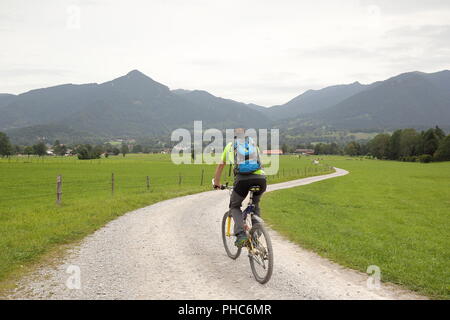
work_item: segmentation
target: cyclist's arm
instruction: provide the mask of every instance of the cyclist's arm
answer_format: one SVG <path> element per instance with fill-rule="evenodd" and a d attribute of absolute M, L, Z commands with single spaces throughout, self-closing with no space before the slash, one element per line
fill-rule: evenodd
<path fill-rule="evenodd" d="M 216 168 L 214 179 L 214 186 L 219 186 L 221 185 L 220 182 L 223 169 L 224 168 L 226 164 L 222 162 L 223 163 L 218 164 L 218 166 Z"/>
<path fill-rule="evenodd" d="M 223 170 L 226 165 L 227 159 L 227 155 L 230 151 L 230 149 L 232 145 L 230 142 L 224 149 L 221 157 L 221 161 L 216 168 L 214 179 L 214 186 L 218 186 L 222 185 L 220 183 L 221 177 Z"/>

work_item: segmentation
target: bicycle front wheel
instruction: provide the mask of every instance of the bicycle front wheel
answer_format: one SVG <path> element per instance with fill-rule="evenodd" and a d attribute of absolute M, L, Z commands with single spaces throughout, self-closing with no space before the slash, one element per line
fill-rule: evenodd
<path fill-rule="evenodd" d="M 234 221 L 230 213 L 226 212 L 222 220 L 222 238 L 225 249 L 226 252 L 229 257 L 234 260 L 238 258 L 241 252 L 241 248 L 236 247 L 234 243 L 236 239 L 235 235 L 234 234 Z"/>
<path fill-rule="evenodd" d="M 271 240 L 268 232 L 260 222 L 252 228 L 250 232 L 253 249 L 249 253 L 249 260 L 252 272 L 255 278 L 259 283 L 264 284 L 268 282 L 272 276 L 274 260 Z"/>

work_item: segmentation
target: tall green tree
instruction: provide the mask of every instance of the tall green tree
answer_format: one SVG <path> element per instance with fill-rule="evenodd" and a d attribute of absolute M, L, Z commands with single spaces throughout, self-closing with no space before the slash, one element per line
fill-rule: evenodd
<path fill-rule="evenodd" d="M 437 134 L 435 130 L 436 129 L 429 129 L 424 133 L 423 138 L 423 150 L 424 154 L 433 155 L 439 147 L 439 143 L 440 139 Z"/>
<path fill-rule="evenodd" d="M 361 148 L 360 144 L 355 141 L 351 141 L 345 146 L 344 150 L 345 154 L 352 156 L 356 156 L 361 154 Z"/>
<path fill-rule="evenodd" d="M 102 157 L 101 156 L 105 151 L 104 147 L 101 145 L 96 145 L 93 150 L 93 153 L 94 151 L 96 157 L 98 158 Z"/>
<path fill-rule="evenodd" d="M 415 129 L 405 129 L 401 131 L 401 133 L 399 146 L 398 157 L 401 158 L 413 156 L 416 156 L 420 154 L 419 150 L 420 148 L 421 138 L 420 136 Z"/>
<path fill-rule="evenodd" d="M 441 141 L 437 150 L 434 155 L 434 158 L 439 161 L 450 161 L 450 135 L 449 135 L 444 138 Z"/>
<path fill-rule="evenodd" d="M 13 152 L 13 148 L 10 142 L 9 138 L 5 133 L 1 132 L 0 133 L 0 156 L 4 157 L 6 156 L 10 156 Z"/>
<path fill-rule="evenodd" d="M 60 155 L 61 156 L 65 155 L 67 151 L 67 147 L 63 144 L 61 144 L 59 140 L 56 140 L 53 146 L 53 151 L 56 155 Z"/>
<path fill-rule="evenodd" d="M 438 126 L 436 126 L 434 131 L 436 136 L 437 136 L 439 141 L 445 138 L 446 136 L 445 132 Z"/>
<path fill-rule="evenodd" d="M 106 153 L 113 153 L 113 147 L 109 142 L 104 144 L 104 149 Z"/>
<path fill-rule="evenodd" d="M 118 155 L 120 154 L 120 149 L 116 147 L 113 147 L 112 150 L 113 155 L 117 156 Z"/>
<path fill-rule="evenodd" d="M 329 144 L 328 149 L 328 154 L 335 155 L 341 154 L 341 151 L 339 147 L 336 143 L 332 142 L 334 143 Z"/>
<path fill-rule="evenodd" d="M 321 155 L 323 154 L 322 150 L 322 146 L 323 144 L 321 143 L 319 143 L 315 145 L 314 148 L 314 153 L 317 155 Z"/>
<path fill-rule="evenodd" d="M 318 155 L 337 155 L 342 153 L 340 147 L 334 142 L 330 144 L 319 143 L 314 146 L 314 153 Z"/>
<path fill-rule="evenodd" d="M 390 135 L 388 134 L 379 134 L 373 138 L 368 144 L 368 152 L 373 156 L 379 159 L 384 159 L 388 157 L 389 147 Z"/>
<path fill-rule="evenodd" d="M 388 158 L 392 160 L 397 160 L 399 159 L 400 145 L 400 141 L 402 133 L 402 130 L 396 130 L 394 132 L 390 138 L 389 143 L 388 154 Z"/>
<path fill-rule="evenodd" d="M 121 151 L 121 152 L 123 156 L 124 158 L 126 154 L 129 153 L 129 149 L 127 145 L 126 144 L 122 144 Z"/>
<path fill-rule="evenodd" d="M 39 156 L 43 156 L 47 154 L 47 147 L 45 143 L 41 142 L 40 143 L 33 145 L 33 149 L 35 154 Z"/>
<path fill-rule="evenodd" d="M 32 146 L 27 146 L 24 148 L 24 152 L 27 156 L 28 154 L 28 157 L 33 154 L 34 154 L 34 150 Z"/>

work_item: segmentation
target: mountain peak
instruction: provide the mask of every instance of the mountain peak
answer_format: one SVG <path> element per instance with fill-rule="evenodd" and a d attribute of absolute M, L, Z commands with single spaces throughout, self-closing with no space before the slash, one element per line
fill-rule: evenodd
<path fill-rule="evenodd" d="M 143 76 L 148 77 L 145 74 L 140 71 L 136 69 L 134 69 L 127 73 L 127 76 Z"/>
<path fill-rule="evenodd" d="M 142 94 L 148 95 L 160 93 L 164 92 L 166 93 L 170 91 L 168 87 L 154 80 L 138 70 L 135 69 L 122 76 L 110 81 L 101 84 L 101 86 L 106 87 L 113 87 L 120 90 L 135 94 L 136 96 L 140 96 Z"/>

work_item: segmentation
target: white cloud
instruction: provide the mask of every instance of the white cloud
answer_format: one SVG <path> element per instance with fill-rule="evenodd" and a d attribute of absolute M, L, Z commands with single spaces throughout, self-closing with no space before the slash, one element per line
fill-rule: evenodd
<path fill-rule="evenodd" d="M 308 88 L 316 89 L 322 86 L 356 81 L 371 82 L 410 70 L 433 71 L 448 68 L 444 55 L 449 52 L 448 32 L 426 34 L 423 28 L 447 27 L 450 16 L 450 1 L 368 1 L 362 0 L 326 1 L 270 0 L 225 1 L 211 0 L 93 1 L 79 0 L 41 1 L 3 0 L 0 4 L 0 37 L 2 41 L 2 54 L 0 62 L 0 91 L 18 93 L 34 88 L 29 84 L 37 84 L 41 87 L 68 82 L 78 83 L 107 81 L 134 69 L 138 69 L 172 88 L 203 89 L 220 96 L 241 101 L 270 105 L 284 103 Z M 439 52 L 432 52 L 432 44 L 439 42 Z M 46 73 L 37 70 L 64 70 L 64 72 Z M 79 17 L 72 16 L 77 10 L 67 10 L 79 6 Z M 73 21 L 79 21 L 79 28 L 73 28 Z M 424 31 L 408 33 L 411 28 Z M 423 49 L 424 38 L 430 44 Z M 22 73 L 27 69 L 31 70 L 29 74 Z M 22 70 L 14 75 L 13 70 Z"/>

